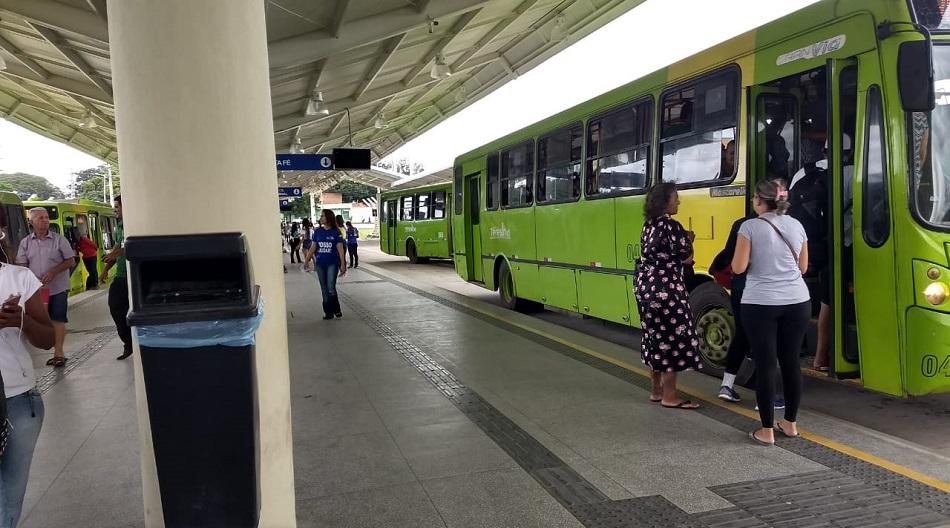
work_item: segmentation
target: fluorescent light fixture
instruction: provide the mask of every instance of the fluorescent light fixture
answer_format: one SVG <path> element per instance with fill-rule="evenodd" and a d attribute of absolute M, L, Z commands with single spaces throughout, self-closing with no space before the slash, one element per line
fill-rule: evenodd
<path fill-rule="evenodd" d="M 445 61 L 444 55 L 441 52 L 436 55 L 435 61 L 431 69 L 430 74 L 431 78 L 439 80 L 448 78 L 451 74 L 448 66 Z"/>
<path fill-rule="evenodd" d="M 318 115 L 325 116 L 329 115 L 329 109 L 324 101 L 322 92 L 318 91 L 314 91 L 309 101 L 304 115 L 310 116 L 314 116 Z"/>
<path fill-rule="evenodd" d="M 79 123 L 79 127 L 83 129 L 89 129 L 96 128 L 97 124 L 95 120 L 90 112 L 86 112 L 81 118 Z"/>
<path fill-rule="evenodd" d="M 560 41 L 566 38 L 568 34 L 565 19 L 563 15 L 558 15 L 555 19 L 555 23 L 551 31 L 550 36 L 550 42 L 555 42 Z"/>
<path fill-rule="evenodd" d="M 374 123 L 374 127 L 378 130 L 388 127 L 388 122 L 382 113 L 377 115 Z"/>

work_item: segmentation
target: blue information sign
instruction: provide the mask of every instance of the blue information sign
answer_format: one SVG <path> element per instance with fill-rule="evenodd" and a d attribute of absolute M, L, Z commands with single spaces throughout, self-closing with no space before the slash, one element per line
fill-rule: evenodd
<path fill-rule="evenodd" d="M 333 160 L 332 155 L 326 154 L 277 154 L 276 159 L 276 168 L 280 171 L 324 171 L 333 170 Z"/>
<path fill-rule="evenodd" d="M 303 196 L 302 188 L 298 187 L 278 187 L 278 196 L 281 198 L 298 198 Z"/>

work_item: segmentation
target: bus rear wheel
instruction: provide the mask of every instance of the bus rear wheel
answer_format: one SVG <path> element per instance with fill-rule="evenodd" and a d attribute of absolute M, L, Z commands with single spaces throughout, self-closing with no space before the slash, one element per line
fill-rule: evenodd
<path fill-rule="evenodd" d="M 513 277 L 509 265 L 506 260 L 501 262 L 498 275 L 498 289 L 500 298 L 503 305 L 509 309 L 525 313 L 541 311 L 543 309 L 543 305 L 534 301 L 518 298 Z"/>
<path fill-rule="evenodd" d="M 406 252 L 407 256 L 412 264 L 418 264 L 420 261 L 414 241 L 410 240 L 407 244 L 407 248 Z"/>
<path fill-rule="evenodd" d="M 699 343 L 699 352 L 705 374 L 721 378 L 725 372 L 728 352 L 733 341 L 736 337 L 737 328 L 731 308 L 731 299 L 726 290 L 713 281 L 698 285 L 690 294 L 689 300 L 695 323 L 696 333 Z M 751 358 L 746 358 L 736 378 L 737 383 L 744 386 L 751 381 L 754 375 L 755 368 Z"/>

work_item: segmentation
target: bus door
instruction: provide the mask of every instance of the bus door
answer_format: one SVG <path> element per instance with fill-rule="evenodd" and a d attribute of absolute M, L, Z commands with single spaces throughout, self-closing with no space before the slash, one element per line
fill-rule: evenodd
<path fill-rule="evenodd" d="M 386 226 L 388 246 L 386 252 L 391 255 L 397 255 L 396 226 L 396 221 L 398 213 L 396 200 L 390 200 L 386 202 L 387 212 L 386 218 L 387 218 Z"/>
<path fill-rule="evenodd" d="M 862 57 L 858 73 L 856 134 L 854 144 L 856 176 L 853 189 L 853 228 L 851 233 L 853 257 L 853 301 L 857 322 L 857 341 L 863 345 L 861 355 L 853 359 L 859 362 L 862 385 L 873 390 L 895 394 L 906 393 L 902 384 L 903 376 L 894 375 L 902 370 L 901 344 L 898 320 L 905 315 L 899 308 L 897 293 L 897 249 L 895 237 L 891 234 L 890 195 L 888 174 L 901 175 L 900 170 L 888 171 L 887 136 L 894 133 L 887 129 L 895 121 L 887 121 L 887 104 L 897 105 L 891 97 L 889 104 L 882 91 L 882 76 L 876 58 L 866 60 Z M 897 182 L 904 183 L 904 177 L 898 177 Z"/>
<path fill-rule="evenodd" d="M 827 73 L 828 134 L 827 138 L 828 180 L 828 240 L 830 301 L 831 317 L 833 330 L 829 353 L 829 374 L 840 378 L 859 376 L 859 357 L 854 297 L 853 234 L 853 208 L 854 150 L 858 86 L 858 65 L 856 59 L 828 60 Z M 882 305 L 874 309 L 886 309 Z"/>
<path fill-rule="evenodd" d="M 465 234 L 466 240 L 466 253 L 470 271 L 469 279 L 484 283 L 482 267 L 483 265 L 481 243 L 480 218 L 480 209 L 481 183 L 480 172 L 466 177 L 466 191 L 468 196 L 466 206 L 469 212 L 469 220 L 465 223 L 468 229 Z"/>

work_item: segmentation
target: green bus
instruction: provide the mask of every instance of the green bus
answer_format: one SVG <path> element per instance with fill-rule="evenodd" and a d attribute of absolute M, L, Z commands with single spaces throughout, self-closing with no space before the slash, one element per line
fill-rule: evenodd
<path fill-rule="evenodd" d="M 791 179 L 814 149 L 827 148 L 828 221 L 833 320 L 829 376 L 858 379 L 867 389 L 900 396 L 950 392 L 950 67 L 950 24 L 940 25 L 947 9 L 934 0 L 823 0 L 458 157 L 454 165 L 455 207 L 453 225 L 456 271 L 464 279 L 499 291 L 503 302 L 513 309 L 531 310 L 546 305 L 631 326 L 640 326 L 632 288 L 642 226 L 644 193 L 659 180 L 676 182 L 680 193 L 679 221 L 696 234 L 694 274 L 688 285 L 706 372 L 721 373 L 735 330 L 727 291 L 708 274 L 713 258 L 722 249 L 733 222 L 750 211 L 751 188 L 763 178 Z M 749 378 L 755 366 L 749 361 L 740 377 Z"/>
<path fill-rule="evenodd" d="M 117 223 L 117 218 L 113 207 L 109 204 L 81 199 L 76 200 L 36 201 L 31 200 L 24 203 L 27 219 L 29 210 L 35 207 L 44 207 L 50 216 L 50 230 L 63 235 L 77 252 L 77 265 L 71 270 L 69 296 L 84 292 L 88 273 L 82 263 L 77 248 L 81 236 L 87 236 L 98 245 L 97 271 L 101 274 L 105 267 L 102 257 L 114 248 Z"/>
<path fill-rule="evenodd" d="M 24 206 L 17 194 L 10 192 L 0 192 L 0 206 L 3 210 L 8 228 L 2 234 L 12 251 L 16 252 L 20 242 L 29 232 L 29 226 L 26 220 Z M 7 255 L 7 261 L 13 263 L 16 258 L 15 254 Z"/>
<path fill-rule="evenodd" d="M 445 183 L 382 193 L 380 199 L 382 215 L 380 219 L 380 248 L 387 254 L 405 256 L 414 264 L 426 261 L 430 258 L 450 259 L 453 253 L 452 234 L 450 229 L 452 184 Z"/>

